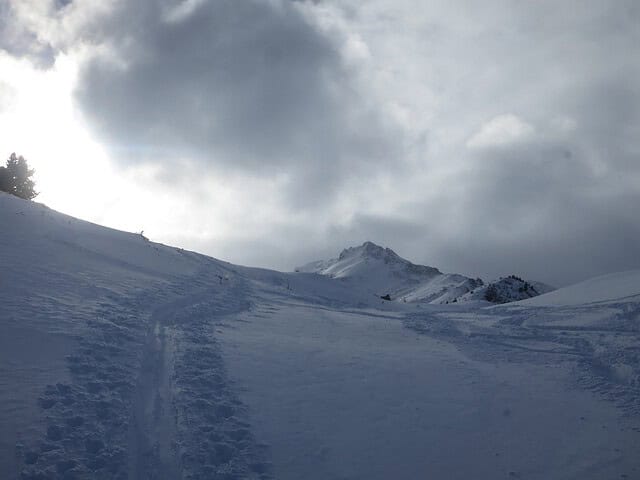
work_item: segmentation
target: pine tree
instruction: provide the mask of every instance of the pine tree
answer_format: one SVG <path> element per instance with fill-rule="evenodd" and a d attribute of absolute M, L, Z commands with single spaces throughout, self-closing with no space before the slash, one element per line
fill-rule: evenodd
<path fill-rule="evenodd" d="M 495 286 L 496 285 L 490 284 L 487 288 L 485 292 L 485 300 L 486 300 L 493 303 L 499 303 L 499 297 L 498 292 Z"/>
<path fill-rule="evenodd" d="M 7 192 L 24 199 L 29 200 L 34 198 L 39 194 L 34 190 L 35 182 L 30 178 L 34 175 L 35 170 L 29 168 L 27 161 L 23 156 L 18 156 L 14 153 L 12 153 L 6 163 L 6 167 L 0 167 L 0 190 Z"/>
<path fill-rule="evenodd" d="M 9 173 L 6 167 L 2 166 L 0 166 L 0 191 L 5 192 L 10 192 L 11 187 L 9 186 L 11 185 Z"/>

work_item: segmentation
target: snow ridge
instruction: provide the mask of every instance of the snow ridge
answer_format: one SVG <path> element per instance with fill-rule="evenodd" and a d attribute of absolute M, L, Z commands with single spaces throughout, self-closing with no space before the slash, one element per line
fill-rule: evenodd
<path fill-rule="evenodd" d="M 478 302 L 505 303 L 533 297 L 550 290 L 552 288 L 536 282 L 527 282 L 513 275 L 488 284 L 479 278 L 475 279 L 458 274 L 447 274 L 434 267 L 415 264 L 401 257 L 391 249 L 382 247 L 368 241 L 359 246 L 344 249 L 337 258 L 312 262 L 294 270 L 300 273 L 315 273 L 337 279 L 349 284 L 350 288 L 362 289 L 388 300 L 442 304 L 465 302 Z"/>

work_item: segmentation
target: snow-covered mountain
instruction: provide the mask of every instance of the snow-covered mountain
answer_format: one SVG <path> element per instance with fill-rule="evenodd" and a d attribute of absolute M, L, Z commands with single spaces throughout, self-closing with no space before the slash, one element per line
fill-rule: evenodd
<path fill-rule="evenodd" d="M 470 278 L 460 274 L 443 273 L 435 267 L 414 264 L 398 255 L 392 250 L 367 241 L 360 246 L 348 248 L 342 251 L 337 258 L 312 262 L 306 265 L 296 268 L 296 272 L 315 273 L 337 279 L 349 284 L 350 288 L 362 289 L 384 298 L 406 302 L 421 302 L 439 304 L 475 301 L 487 301 L 493 303 L 505 303 L 530 298 L 554 289 L 539 282 L 527 282 L 513 275 L 487 284 L 480 278 Z"/>

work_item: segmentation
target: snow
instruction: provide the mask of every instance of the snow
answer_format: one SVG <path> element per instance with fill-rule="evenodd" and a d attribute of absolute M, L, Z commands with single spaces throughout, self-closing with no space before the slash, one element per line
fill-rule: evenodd
<path fill-rule="evenodd" d="M 555 290 L 554 288 L 541 282 L 534 281 L 530 282 L 524 280 L 516 276 L 512 275 L 507 277 L 503 277 L 499 279 L 476 288 L 472 292 L 465 293 L 456 299 L 456 302 L 473 302 L 488 301 L 501 304 L 531 298 Z"/>
<path fill-rule="evenodd" d="M 602 276 L 595 278 L 548 293 L 539 297 L 518 302 L 519 305 L 530 306 L 568 306 L 593 303 L 627 300 L 636 302 L 640 296 L 640 270 L 632 270 Z"/>
<path fill-rule="evenodd" d="M 396 254 L 393 250 L 379 246 L 371 242 L 365 242 L 361 246 L 347 248 L 335 259 L 315 261 L 301 267 L 296 268 L 296 272 L 316 273 L 348 283 L 349 289 L 359 289 L 377 297 L 388 296 L 393 301 L 445 304 L 463 302 L 487 302 L 486 293 L 488 289 L 496 290 L 500 293 L 492 303 L 504 303 L 532 297 L 553 290 L 553 287 L 537 282 L 527 282 L 515 276 L 506 277 L 487 284 L 482 279 L 474 279 L 458 274 L 446 274 L 433 267 L 414 264 Z"/>
<path fill-rule="evenodd" d="M 381 247 L 371 242 L 365 242 L 362 246 L 346 248 L 336 259 L 315 262 L 296 268 L 297 272 L 317 273 L 349 283 L 349 288 L 364 290 L 375 296 L 389 295 L 394 300 L 400 299 L 407 302 L 445 303 L 468 292 L 477 286 L 475 280 L 456 274 L 443 274 L 437 268 L 414 264 L 402 258 L 390 249 Z"/>
<path fill-rule="evenodd" d="M 243 284 L 229 265 L 197 254 L 149 242 L 140 235 L 111 230 L 56 213 L 46 207 L 0 194 L 2 289 L 0 312 L 3 343 L 0 372 L 0 426 L 3 433 L 0 461 L 0 478 L 177 478 L 177 472 L 193 476 L 225 473 L 241 478 L 251 478 L 251 472 L 262 469 L 259 450 L 254 444 L 222 370 L 213 381 L 212 374 L 222 364 L 215 343 L 204 342 L 210 317 L 247 308 L 241 294 Z M 212 414 L 207 406 L 215 400 Z"/>
<path fill-rule="evenodd" d="M 38 204 L 0 195 L 0 478 L 309 479 L 520 478 L 595 479 L 640 477 L 640 305 L 638 271 L 610 275 L 521 302 L 494 306 L 474 301 L 440 305 L 464 291 L 468 279 L 412 264 L 389 250 L 370 244 L 345 250 L 338 259 L 317 263 L 295 274 L 236 266 L 195 253 L 154 243 L 137 234 L 116 231 L 68 217 Z M 412 295 L 407 302 L 381 300 L 384 293 Z"/>
<path fill-rule="evenodd" d="M 419 335 L 403 327 L 395 316 L 377 317 L 290 305 L 286 300 L 273 298 L 270 307 L 248 313 L 239 325 L 220 327 L 219 337 L 223 343 L 229 370 L 253 416 L 251 420 L 258 440 L 270 444 L 276 478 L 287 479 L 489 478 L 613 478 L 628 461 L 630 469 L 639 466 L 631 458 L 637 451 L 638 433 L 618 430 L 625 426 L 612 409 L 603 407 L 598 400 L 580 391 L 566 389 L 568 371 L 549 365 L 484 364 L 466 357 L 450 344 Z"/>

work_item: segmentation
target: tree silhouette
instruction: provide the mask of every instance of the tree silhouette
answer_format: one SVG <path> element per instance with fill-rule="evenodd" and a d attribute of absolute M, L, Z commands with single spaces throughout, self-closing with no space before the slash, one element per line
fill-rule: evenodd
<path fill-rule="evenodd" d="M 0 191 L 5 192 L 10 192 L 10 188 L 11 183 L 9 174 L 7 168 L 1 165 L 0 170 Z"/>
<path fill-rule="evenodd" d="M 31 178 L 35 171 L 29 168 L 27 161 L 23 156 L 18 156 L 14 153 L 12 153 L 6 163 L 6 167 L 0 167 L 0 190 L 14 195 L 21 198 L 28 200 L 35 198 L 38 194 L 34 189 L 35 183 Z"/>

